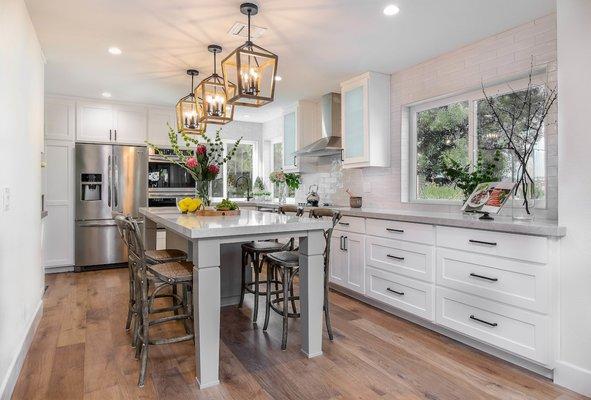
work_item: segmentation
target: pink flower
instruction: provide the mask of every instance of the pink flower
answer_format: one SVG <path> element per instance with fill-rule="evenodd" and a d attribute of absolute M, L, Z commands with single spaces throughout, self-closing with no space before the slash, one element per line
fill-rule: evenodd
<path fill-rule="evenodd" d="M 196 168 L 199 164 L 196 158 L 193 157 L 189 157 L 186 162 L 186 166 L 191 169 L 192 169 Z"/>
<path fill-rule="evenodd" d="M 204 145 L 198 145 L 196 151 L 198 155 L 205 155 L 206 153 L 206 146 Z"/>
<path fill-rule="evenodd" d="M 217 175 L 219 172 L 219 166 L 215 164 L 212 164 L 208 166 L 208 171 L 212 174 Z"/>

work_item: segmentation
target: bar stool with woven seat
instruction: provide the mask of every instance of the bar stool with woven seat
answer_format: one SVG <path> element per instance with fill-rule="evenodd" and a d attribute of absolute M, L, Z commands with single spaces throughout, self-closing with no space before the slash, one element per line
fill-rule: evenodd
<path fill-rule="evenodd" d="M 189 295 L 193 280 L 193 264 L 187 261 L 181 262 L 176 261 L 164 263 L 150 264 L 147 259 L 137 222 L 129 219 L 125 219 L 125 230 L 129 245 L 129 252 L 130 262 L 134 264 L 135 279 L 139 284 L 136 293 L 136 302 L 141 305 L 140 325 L 137 331 L 138 341 L 136 348 L 136 356 L 139 355 L 141 364 L 138 382 L 138 386 L 144 386 L 147 367 L 149 346 L 154 345 L 175 343 L 195 339 L 192 330 L 192 308 Z M 182 286 L 183 297 L 181 305 L 183 313 L 166 316 L 150 320 L 150 315 L 162 311 L 154 309 L 154 301 L 163 290 L 178 285 Z M 181 320 L 185 325 L 185 335 L 155 339 L 150 337 L 150 327 L 157 324 L 167 323 Z"/>
<path fill-rule="evenodd" d="M 272 241 L 255 241 L 242 244 L 242 271 L 241 292 L 240 301 L 238 307 L 243 306 L 244 297 L 246 292 L 254 294 L 253 321 L 256 323 L 258 316 L 258 308 L 259 296 L 266 296 L 266 290 L 261 292 L 260 287 L 261 282 L 259 277 L 263 266 L 262 257 L 267 254 L 277 252 L 293 249 L 294 243 L 293 237 L 287 243 L 283 243 L 276 240 Z M 277 212 L 283 214 L 294 214 L 299 217 L 303 215 L 303 208 L 293 205 L 281 205 Z M 247 270 L 251 265 L 254 273 L 254 280 L 250 282 L 246 282 L 246 278 Z M 271 283 L 275 283 L 276 287 L 278 283 L 272 279 Z"/>
<path fill-rule="evenodd" d="M 147 263 L 153 264 L 180 261 L 184 261 L 188 258 L 185 251 L 174 249 L 165 249 L 163 250 L 145 250 Z M 129 282 L 129 294 L 128 313 L 125 328 L 128 332 L 131 328 L 134 316 L 138 315 L 140 311 L 136 304 L 136 288 L 135 275 L 132 264 L 128 258 Z M 125 221 L 131 219 L 120 213 L 112 213 L 117 226 L 121 239 L 128 249 L 129 254 L 129 239 Z M 178 306 L 178 299 L 175 287 L 172 294 L 162 294 L 158 297 L 171 297 L 173 300 L 173 307 Z M 168 309 L 162 309 L 162 311 L 168 311 Z"/>
<path fill-rule="evenodd" d="M 283 323 L 282 334 L 282 350 L 285 350 L 287 345 L 288 323 L 288 318 L 300 318 L 300 313 L 295 309 L 294 300 L 299 300 L 299 296 L 293 296 L 293 280 L 299 273 L 299 251 L 294 250 L 290 251 L 284 251 L 267 254 L 264 259 L 267 263 L 267 285 L 270 286 L 270 277 L 277 273 L 281 278 L 282 287 L 281 290 L 266 290 L 266 301 L 265 320 L 263 330 L 267 330 L 269 321 L 270 311 L 271 309 L 281 315 Z M 315 218 L 330 217 L 332 221 L 332 227 L 324 231 L 325 242 L 324 257 L 324 301 L 323 308 L 328 335 L 330 340 L 334 339 L 330 320 L 329 303 L 329 289 L 328 285 L 330 257 L 330 243 L 333 230 L 341 217 L 340 212 L 329 209 L 319 208 L 310 211 L 310 218 Z M 288 309 L 288 300 L 292 305 L 293 311 L 290 313 Z M 278 295 L 274 300 L 270 299 L 273 294 Z"/>

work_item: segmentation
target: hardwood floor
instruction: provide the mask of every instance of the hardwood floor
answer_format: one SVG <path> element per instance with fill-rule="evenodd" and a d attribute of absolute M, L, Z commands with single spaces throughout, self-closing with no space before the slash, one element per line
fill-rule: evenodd
<path fill-rule="evenodd" d="M 585 398 L 555 385 L 548 380 L 463 345 L 450 339 L 336 293 L 331 293 L 332 315 L 335 339 L 331 344 L 325 334 L 324 357 L 306 359 L 299 349 L 298 321 L 291 321 L 288 350 L 281 352 L 281 319 L 273 315 L 268 333 L 253 328 L 250 319 L 252 294 L 243 308 L 227 307 L 222 310 L 220 362 L 221 385 L 204 390 L 196 388 L 192 342 L 151 347 L 145 388 L 137 388 L 138 368 L 125 328 L 128 271 L 121 269 L 51 275 L 47 277 L 48 290 L 45 296 L 43 317 L 14 392 L 14 399 L 264 399 L 560 399 L 580 399 Z M 159 327 L 159 334 L 181 330 L 181 324 L 171 327 Z M 258 316 L 262 327 L 263 311 Z"/>

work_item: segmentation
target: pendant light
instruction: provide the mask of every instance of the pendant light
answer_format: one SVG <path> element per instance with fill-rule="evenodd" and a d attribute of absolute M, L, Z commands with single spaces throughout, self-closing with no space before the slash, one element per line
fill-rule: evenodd
<path fill-rule="evenodd" d="M 222 47 L 218 45 L 209 45 L 207 50 L 213 53 L 214 63 L 213 74 L 201 81 L 194 92 L 197 103 L 197 109 L 199 122 L 217 124 L 223 125 L 233 120 L 234 106 L 228 103 L 228 92 L 231 96 L 236 92 L 234 84 L 227 85 L 227 89 L 221 76 L 217 74 L 216 59 L 216 55 L 222 51 Z"/>
<path fill-rule="evenodd" d="M 206 127 L 206 123 L 201 123 L 198 117 L 196 100 L 193 92 L 194 84 L 194 77 L 200 73 L 196 70 L 190 69 L 185 72 L 191 76 L 191 90 L 189 94 L 178 101 L 176 105 L 176 109 L 177 129 L 179 132 L 183 132 L 187 134 L 204 134 Z"/>
<path fill-rule="evenodd" d="M 228 95 L 228 103 L 236 105 L 254 107 L 259 107 L 274 101 L 274 96 L 278 57 L 274 54 L 254 44 L 251 40 L 251 16 L 258 14 L 258 5 L 251 3 L 243 3 L 240 7 L 241 12 L 248 16 L 248 40 L 222 61 L 222 71 L 228 94 L 230 85 L 234 84 L 237 89 L 233 96 Z"/>

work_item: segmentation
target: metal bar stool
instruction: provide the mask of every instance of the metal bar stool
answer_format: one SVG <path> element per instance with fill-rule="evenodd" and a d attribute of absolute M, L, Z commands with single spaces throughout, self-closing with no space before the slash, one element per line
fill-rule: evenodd
<path fill-rule="evenodd" d="M 300 313 L 295 310 L 295 302 L 300 296 L 293 296 L 293 281 L 299 272 L 299 252 L 295 250 L 291 251 L 285 251 L 267 254 L 264 259 L 267 263 L 267 286 L 270 287 L 270 277 L 278 272 L 281 277 L 282 289 L 273 291 L 268 289 L 266 293 L 266 302 L 265 320 L 263 330 L 267 330 L 269 321 L 270 311 L 271 309 L 281 315 L 283 320 L 282 343 L 281 350 L 285 350 L 287 345 L 288 323 L 288 318 L 300 318 Z M 340 212 L 329 209 L 319 208 L 310 211 L 310 218 L 315 218 L 330 217 L 332 221 L 332 227 L 324 231 L 325 242 L 324 259 L 324 303 L 323 308 L 328 335 L 330 340 L 334 338 L 330 319 L 329 304 L 329 289 L 328 285 L 330 257 L 330 245 L 333 229 L 341 218 Z M 288 309 L 288 300 L 292 303 L 293 312 L 290 313 Z M 272 294 L 279 295 L 275 299 L 271 300 Z"/>
<path fill-rule="evenodd" d="M 180 261 L 184 261 L 188 258 L 186 252 L 175 249 L 166 249 L 162 250 L 145 250 L 147 263 L 153 264 Z M 129 285 L 129 294 L 128 313 L 125 328 L 128 332 L 130 330 L 135 317 L 139 316 L 140 310 L 136 303 L 136 291 L 137 285 L 135 281 L 135 273 L 133 269 L 133 263 L 131 263 L 128 255 Z M 132 219 L 120 213 L 112 213 L 117 226 L 121 239 L 128 249 L 128 254 L 130 253 L 129 248 L 129 241 L 128 232 L 126 229 L 126 220 Z M 180 299 L 176 292 L 178 292 L 174 286 L 172 294 L 161 294 L 157 297 L 170 297 L 173 301 L 172 311 L 179 308 Z M 171 307 L 159 309 L 159 312 L 170 311 Z M 132 339 L 132 345 L 136 344 Z"/>
<path fill-rule="evenodd" d="M 242 267 L 241 292 L 240 301 L 238 307 L 242 307 L 244 298 L 246 292 L 254 294 L 253 322 L 256 323 L 258 315 L 259 296 L 266 296 L 267 291 L 260 291 L 260 275 L 263 265 L 262 259 L 266 254 L 288 250 L 292 250 L 294 245 L 293 237 L 288 243 L 281 243 L 276 240 L 272 241 L 253 241 L 242 245 Z M 277 212 L 283 214 L 294 214 L 298 217 L 303 216 L 303 208 L 293 205 L 281 205 Z M 254 280 L 250 282 L 246 282 L 247 269 L 252 265 L 254 273 Z M 271 283 L 274 283 L 277 289 L 278 283 L 275 278 Z"/>
<path fill-rule="evenodd" d="M 144 387 L 147 366 L 149 345 L 169 344 L 195 339 L 192 330 L 192 307 L 189 294 L 191 290 L 193 278 L 193 264 L 187 261 L 150 264 L 146 258 L 142 240 L 137 222 L 129 219 L 125 219 L 125 229 L 130 251 L 130 262 L 134 264 L 135 279 L 139 284 L 136 289 L 136 301 L 141 307 L 140 325 L 137 334 L 136 358 L 138 355 L 141 363 L 138 386 Z M 154 309 L 154 301 L 163 290 L 178 285 L 182 286 L 183 297 L 180 305 L 183 313 L 174 315 L 166 316 L 150 320 L 150 314 L 162 311 Z M 185 325 L 186 334 L 167 338 L 150 338 L 150 326 L 181 320 Z"/>

